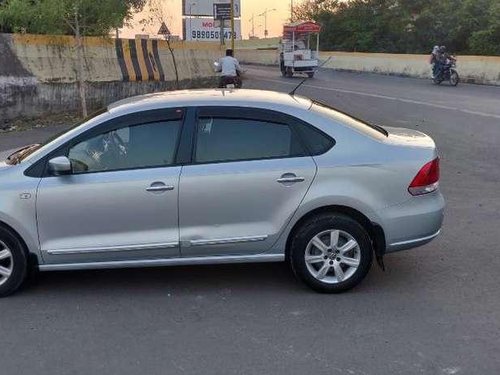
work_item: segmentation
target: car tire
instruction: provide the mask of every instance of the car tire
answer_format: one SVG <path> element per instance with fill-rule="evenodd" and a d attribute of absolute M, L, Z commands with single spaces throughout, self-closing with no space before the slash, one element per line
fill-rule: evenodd
<path fill-rule="evenodd" d="M 373 259 L 373 249 L 369 235 L 362 225 L 352 218 L 343 214 L 330 213 L 316 216 L 310 219 L 295 232 L 291 241 L 289 259 L 290 265 L 297 278 L 316 291 L 324 293 L 338 293 L 346 291 L 358 285 L 366 276 L 371 266 Z M 322 251 L 318 246 L 318 238 L 322 244 Z M 331 247 L 331 241 L 335 241 L 335 237 L 337 241 L 335 245 Z"/>
<path fill-rule="evenodd" d="M 21 242 L 11 231 L 3 227 L 0 227 L 0 297 L 4 297 L 9 295 L 19 289 L 26 277 L 27 271 L 27 254 L 23 244 Z"/>

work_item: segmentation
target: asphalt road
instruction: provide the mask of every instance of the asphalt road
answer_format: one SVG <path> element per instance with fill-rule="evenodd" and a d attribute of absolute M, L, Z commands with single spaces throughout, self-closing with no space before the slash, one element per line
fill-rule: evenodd
<path fill-rule="evenodd" d="M 323 295 L 312 292 L 295 281 L 283 264 L 187 267 L 41 274 L 36 281 L 14 296 L 0 301 L 0 374 L 235 374 L 482 374 L 500 374 L 500 167 L 500 88 L 461 84 L 457 87 L 433 86 L 430 81 L 362 74 L 342 73 L 328 71 L 307 82 L 300 93 L 332 104 L 359 117 L 384 125 L 414 128 L 431 135 L 439 147 L 442 159 L 441 187 L 448 203 L 442 235 L 425 247 L 386 256 L 386 273 L 374 266 L 362 285 L 343 295 Z M 275 70 L 250 67 L 246 87 L 289 91 L 298 80 L 281 78 Z M 43 139 L 55 129 L 38 130 L 32 132 L 0 134 L 0 151 Z"/>

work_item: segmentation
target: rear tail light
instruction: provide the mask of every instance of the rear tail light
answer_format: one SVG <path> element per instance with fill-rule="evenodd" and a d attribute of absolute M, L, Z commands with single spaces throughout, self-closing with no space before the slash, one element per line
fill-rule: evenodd
<path fill-rule="evenodd" d="M 419 195 L 430 193 L 434 191 L 438 188 L 440 171 L 439 166 L 439 158 L 437 158 L 425 164 L 419 171 L 412 181 L 408 188 L 409 193 L 414 196 Z"/>

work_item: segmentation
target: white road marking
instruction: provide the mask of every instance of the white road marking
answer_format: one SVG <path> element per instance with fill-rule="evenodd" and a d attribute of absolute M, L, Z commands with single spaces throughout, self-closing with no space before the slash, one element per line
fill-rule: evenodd
<path fill-rule="evenodd" d="M 324 87 L 316 85 L 305 84 L 302 86 L 306 87 L 328 91 L 344 93 L 376 98 L 414 104 L 427 106 L 435 108 L 457 111 L 464 113 L 469 114 L 500 119 L 500 115 L 478 111 L 469 110 L 460 108 L 423 101 L 389 96 L 385 95 L 369 93 L 345 89 Z M 298 83 L 286 82 L 279 80 L 258 77 L 259 80 L 267 81 L 287 85 L 296 86 Z"/>

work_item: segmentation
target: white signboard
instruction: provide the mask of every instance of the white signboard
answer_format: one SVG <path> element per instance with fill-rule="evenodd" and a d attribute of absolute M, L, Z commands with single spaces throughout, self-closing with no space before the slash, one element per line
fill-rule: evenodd
<path fill-rule="evenodd" d="M 203 41 L 220 41 L 221 39 L 219 22 L 215 22 L 213 18 L 188 18 L 183 20 L 186 40 Z M 223 30 L 224 40 L 231 40 L 231 34 L 230 21 L 225 21 L 226 26 Z M 241 39 L 241 20 L 235 20 L 235 39 Z"/>
<path fill-rule="evenodd" d="M 214 3 L 230 3 L 230 0 L 183 0 L 183 16 L 208 16 L 213 17 L 214 11 Z M 234 0 L 234 17 L 237 18 L 241 17 L 241 0 Z"/>

